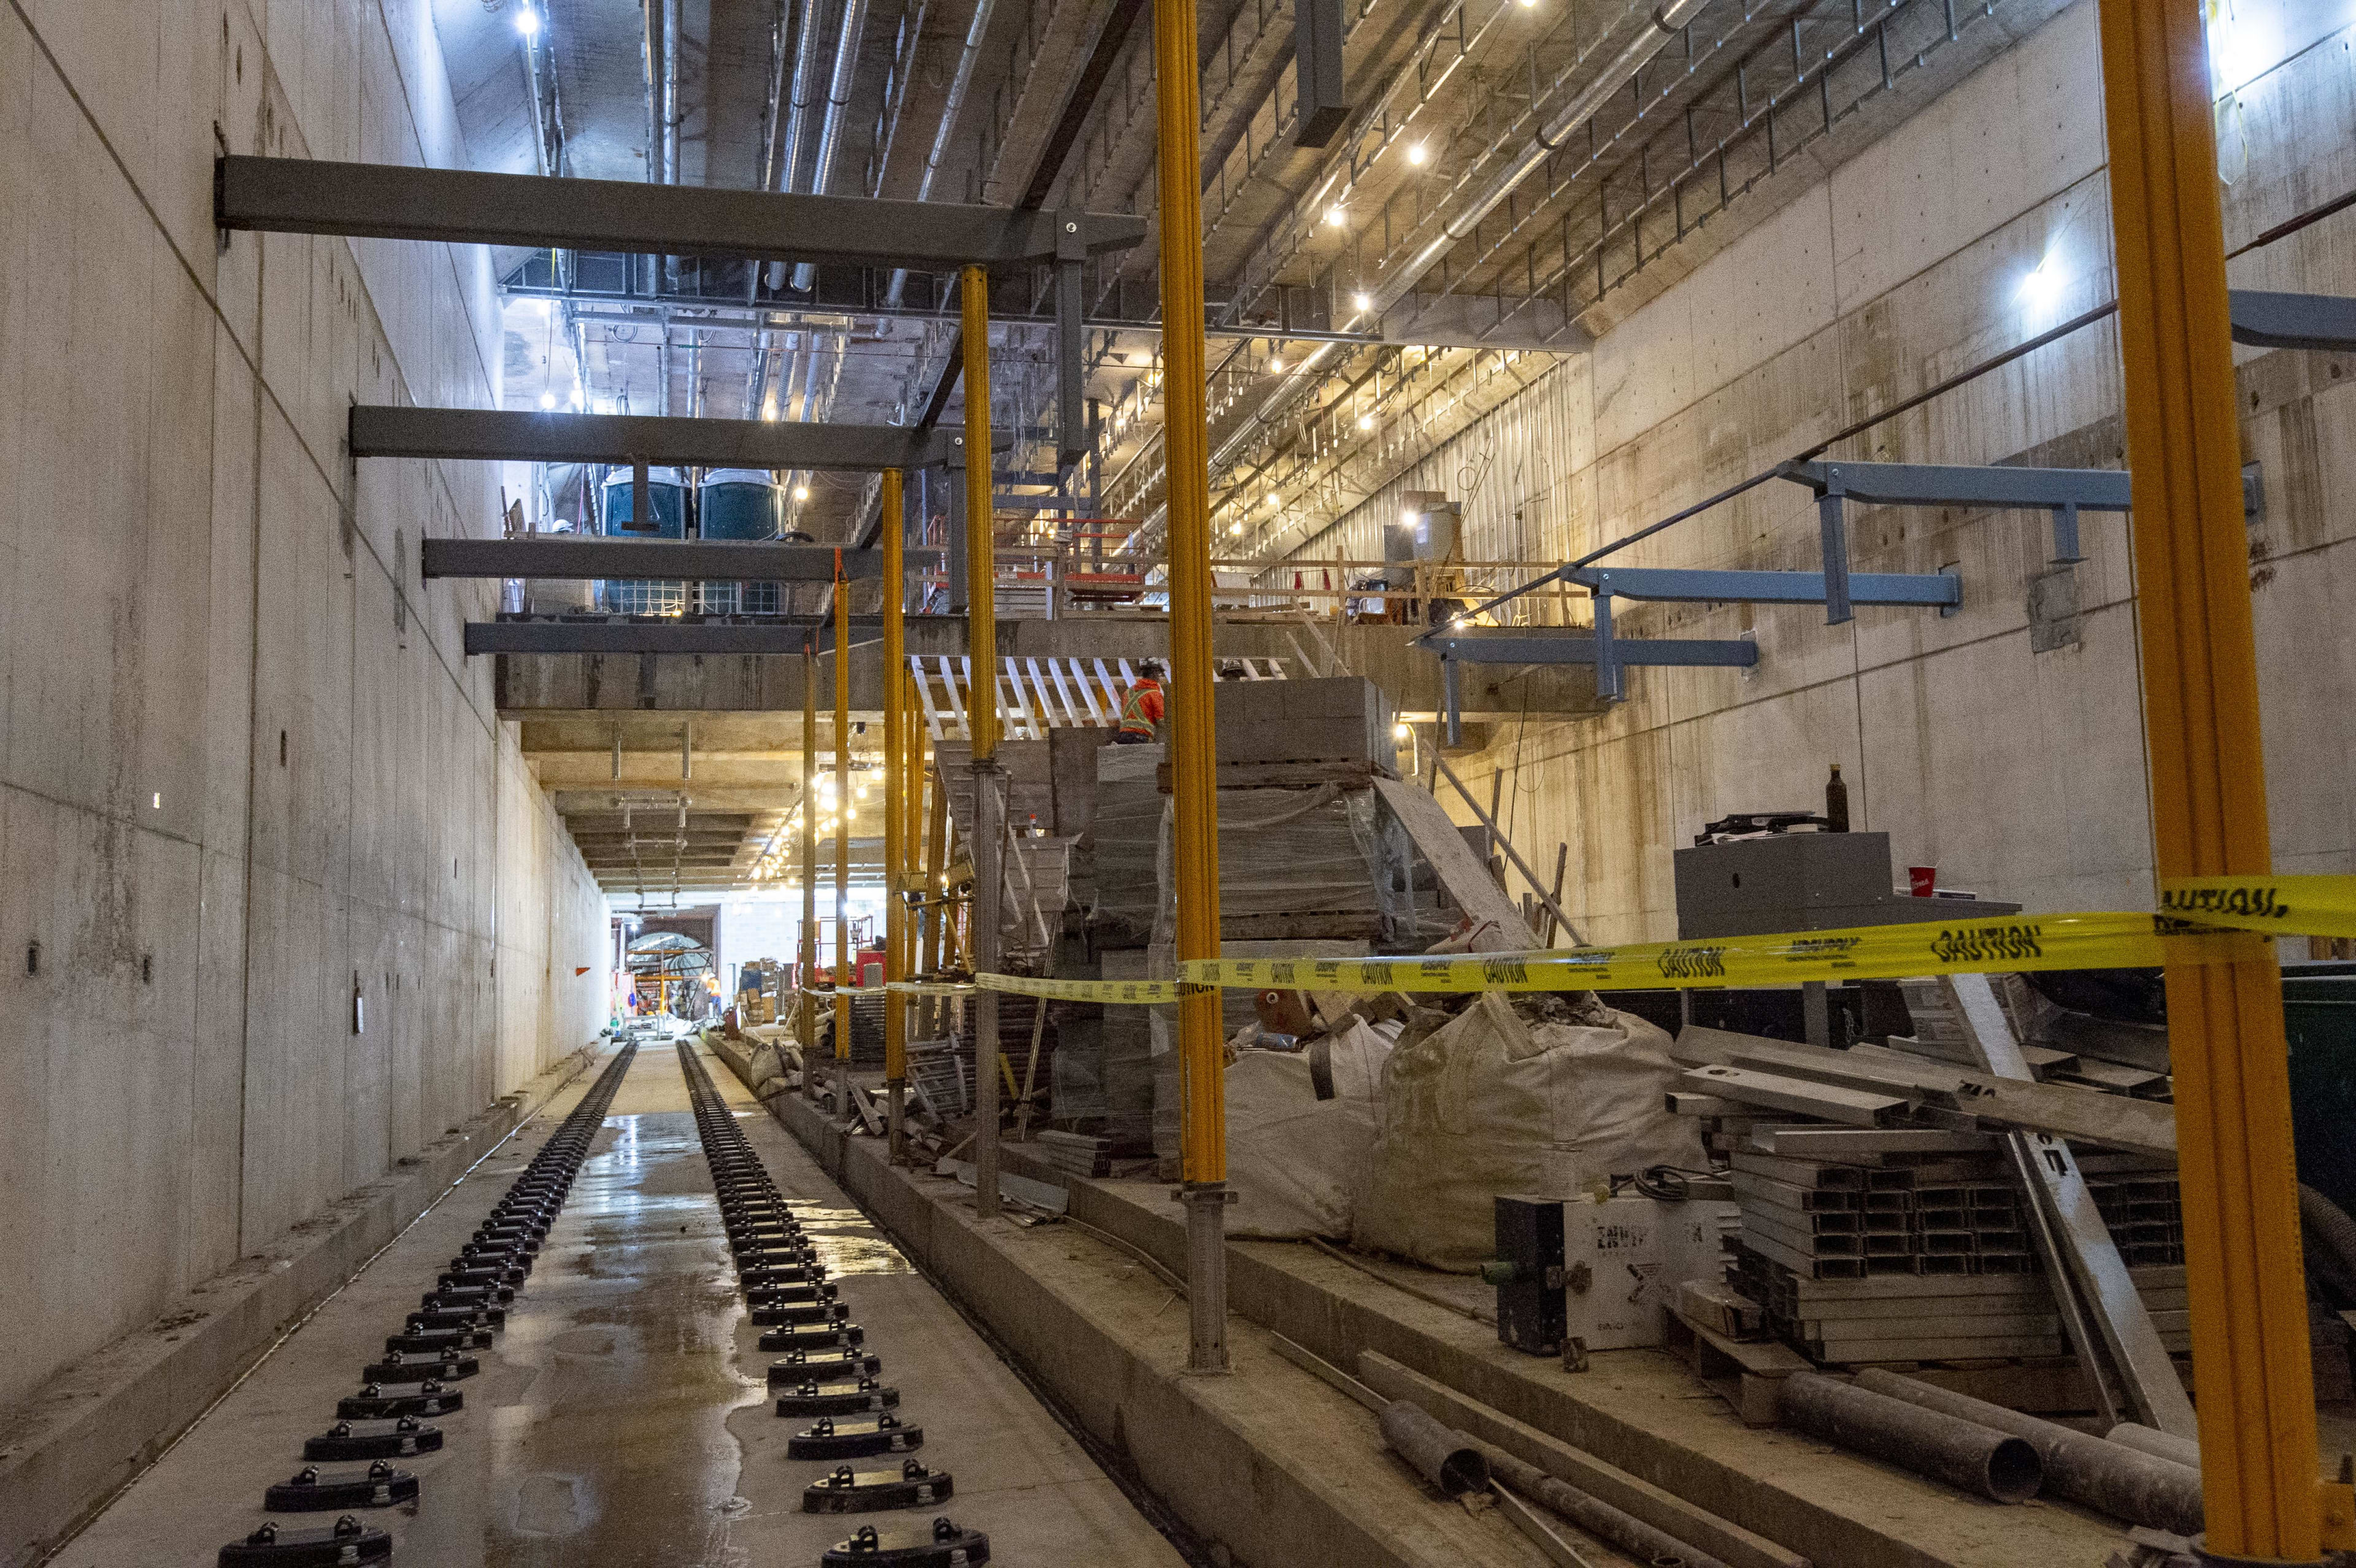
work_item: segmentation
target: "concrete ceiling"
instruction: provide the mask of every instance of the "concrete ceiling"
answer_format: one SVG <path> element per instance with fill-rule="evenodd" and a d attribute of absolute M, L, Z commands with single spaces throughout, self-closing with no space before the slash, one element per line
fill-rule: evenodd
<path fill-rule="evenodd" d="M 1419 0 L 1415 5 L 1349 6 L 1345 127 L 1328 146 L 1296 140 L 1291 6 L 1264 0 L 1201 0 L 1203 246 L 1215 339 L 1209 359 L 1213 495 L 1223 553 L 1273 558 L 1309 546 L 1334 520 L 1935 91 L 2056 0 L 1995 0 L 1950 29 L 1941 0 L 1705 0 L 1631 75 L 1631 46 L 1646 37 L 1653 0 Z M 1012 202 L 1036 173 L 1049 132 L 1117 0 L 677 0 L 677 178 L 691 184 Z M 646 265 L 628 299 L 598 294 L 584 280 L 566 298 L 511 290 L 504 399 L 744 418 L 774 408 L 784 418 L 912 422 L 931 399 L 954 337 L 954 301 L 934 280 L 911 280 L 903 314 L 840 305 L 738 265 Z M 660 27 L 663 0 L 434 0 L 470 162 L 479 168 L 643 181 L 662 158 L 649 109 L 648 5 Z M 739 875 L 799 788 L 798 734 L 700 741 L 682 841 L 675 740 L 627 740 L 617 780 L 609 738 L 528 736 L 545 784 L 574 790 L 669 784 L 677 877 Z M 1156 240 L 1095 269 L 1088 386 L 1105 421 L 1099 453 L 1107 513 L 1141 524 L 1133 542 L 1149 556 L 1162 509 Z M 1158 215 L 1150 16 L 1130 32 L 1052 178 L 1048 205 Z M 1000 462 L 1002 475 L 1055 470 L 1052 346 L 1045 327 L 1010 318 L 993 322 L 992 421 L 1017 443 Z M 867 480 L 800 475 L 792 523 L 823 541 L 850 538 L 873 516 Z M 616 838 L 584 809 L 584 844 L 606 881 L 636 884 L 654 839 L 633 827 Z M 1597 105 L 1535 164 L 1525 157 L 1540 131 L 1592 87 Z M 1411 272 L 1418 281 L 1381 319 L 1361 319 L 1360 296 Z M 1476 194 L 1527 163 L 1528 176 L 1477 221 L 1464 220 Z M 783 158 L 798 80 L 805 90 L 798 157 Z M 947 113 L 980 5 L 969 90 Z M 1021 279 L 994 284 L 993 304 L 1020 313 Z M 495 260 L 530 284 L 530 252 Z M 537 293 L 564 294 L 541 252 Z M 830 104 L 828 80 L 839 63 L 848 92 Z M 1287 335 L 1347 329 L 1347 342 Z"/>

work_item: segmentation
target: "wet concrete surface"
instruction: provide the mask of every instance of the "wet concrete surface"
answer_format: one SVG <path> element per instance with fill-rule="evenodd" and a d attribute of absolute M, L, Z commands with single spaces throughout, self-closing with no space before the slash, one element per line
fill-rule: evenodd
<path fill-rule="evenodd" d="M 786 1458 L 786 1440 L 809 1422 L 774 1416 L 765 1383 L 768 1361 L 740 1298 L 675 1051 L 656 1040 L 641 1047 L 500 1337 L 465 1382 L 466 1409 L 442 1419 L 445 1448 L 402 1463 L 422 1480 L 418 1502 L 362 1516 L 394 1533 L 394 1560 L 447 1567 L 814 1564 L 859 1521 L 800 1512 L 801 1489 L 832 1467 Z M 926 1427 L 922 1461 L 954 1473 L 957 1495 L 940 1512 L 991 1535 L 995 1563 L 1162 1566 L 1183 1561 L 967 1325 L 743 1091 L 724 1064 L 706 1063 L 782 1190 L 795 1202 L 902 1403 L 901 1416 Z M 262 1489 L 301 1469 L 301 1440 L 333 1424 L 336 1399 L 357 1391 L 359 1372 L 595 1075 L 584 1076 L 351 1281 L 53 1560 L 63 1568 L 211 1563 L 218 1547 L 260 1524 Z M 930 1520 L 929 1512 L 868 1516 L 878 1523 Z M 326 1515 L 279 1516 L 282 1525 L 327 1524 Z"/>

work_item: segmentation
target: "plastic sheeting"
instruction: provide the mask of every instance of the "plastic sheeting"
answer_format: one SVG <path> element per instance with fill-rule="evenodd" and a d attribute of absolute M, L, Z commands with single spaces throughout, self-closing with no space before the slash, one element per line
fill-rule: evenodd
<path fill-rule="evenodd" d="M 1352 1243 L 1452 1272 L 1472 1272 L 1494 1253 L 1494 1198 L 1505 1195 L 1568 1199 L 1610 1178 L 1657 1165 L 1706 1168 L 1697 1122 L 1667 1112 L 1664 1095 L 1682 1070 L 1670 1057 L 1668 1036 L 1652 1024 L 1585 997 L 1554 1004 L 1559 1021 L 1535 1021 L 1521 1016 L 1501 993 L 1484 993 L 1443 1027 L 1392 1053 L 1385 1066 L 1381 1125 L 1353 1218 Z"/>
<path fill-rule="evenodd" d="M 1226 1221 L 1229 1235 L 1265 1239 L 1350 1238 L 1354 1195 L 1364 1183 L 1377 1132 L 1383 1065 L 1388 1043 L 1361 1022 L 1328 1038 L 1333 1098 L 1317 1100 L 1308 1053 L 1244 1051 L 1226 1072 L 1229 1187 L 1238 1196 Z"/>

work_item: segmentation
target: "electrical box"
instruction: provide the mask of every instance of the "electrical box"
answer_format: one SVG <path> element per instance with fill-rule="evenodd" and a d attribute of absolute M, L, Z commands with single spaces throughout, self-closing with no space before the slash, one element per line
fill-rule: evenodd
<path fill-rule="evenodd" d="M 1723 1236 L 1729 1227 L 1739 1222 L 1739 1206 L 1733 1202 L 1698 1200 L 1670 1203 L 1631 1194 L 1601 1200 L 1577 1199 L 1563 1205 L 1565 1333 L 1583 1341 L 1589 1350 L 1658 1346 L 1665 1342 L 1667 1312 L 1683 1280 L 1723 1278 Z"/>
<path fill-rule="evenodd" d="M 1494 1260 L 1483 1274 L 1496 1288 L 1496 1317 L 1500 1341 L 1527 1353 L 1551 1356 L 1560 1352 L 1565 1332 L 1563 1203 L 1558 1200 L 1498 1196 L 1494 1200 Z"/>
<path fill-rule="evenodd" d="M 1495 1200 L 1495 1257 L 1482 1272 L 1495 1288 L 1499 1339 L 1531 1355 L 1561 1353 L 1567 1339 L 1577 1339 L 1590 1350 L 1656 1346 L 1665 1343 L 1666 1317 L 1681 1282 L 1723 1278 L 1723 1237 L 1740 1220 L 1737 1203 L 1701 1199 L 1675 1202 L 1631 1195 L 1597 1200 L 1500 1197 Z"/>

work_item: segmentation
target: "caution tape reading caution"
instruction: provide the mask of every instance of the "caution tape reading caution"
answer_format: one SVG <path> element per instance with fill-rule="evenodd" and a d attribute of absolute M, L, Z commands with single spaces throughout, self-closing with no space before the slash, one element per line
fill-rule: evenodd
<path fill-rule="evenodd" d="M 2347 937 L 2356 936 L 2356 878 L 2340 874 L 2254 877 L 2216 877 L 2171 880 L 2162 885 L 2162 912 L 2185 922 L 2277 934 Z"/>
<path fill-rule="evenodd" d="M 2356 876 L 2182 878 L 2164 884 L 2162 913 L 2092 912 L 2018 916 L 1547 952 L 1365 959 L 1258 959 L 1181 962 L 1178 980 L 1065 980 L 985 974 L 975 983 L 990 989 L 1077 1002 L 1165 1006 L 1191 988 L 1310 988 L 1357 992 L 1460 993 L 1484 990 L 1528 992 L 1706 987 L 1960 974 L 2244 962 L 2263 953 L 2258 933 L 2356 937 Z M 975 987 L 902 982 L 891 987 L 924 994 L 967 994 Z"/>

